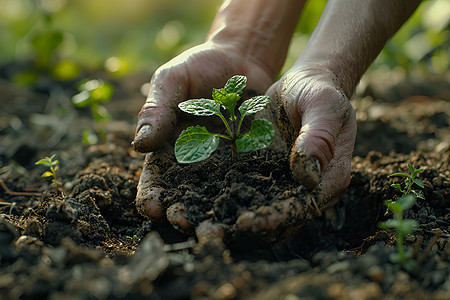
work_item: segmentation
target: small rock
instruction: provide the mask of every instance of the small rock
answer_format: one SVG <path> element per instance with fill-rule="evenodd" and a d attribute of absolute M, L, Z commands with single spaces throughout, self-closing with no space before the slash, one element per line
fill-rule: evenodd
<path fill-rule="evenodd" d="M 350 262 L 348 261 L 340 261 L 342 262 L 337 262 L 331 265 L 327 268 L 327 272 L 330 274 L 339 273 L 337 272 L 342 272 L 346 271 L 350 269 Z"/>
<path fill-rule="evenodd" d="M 385 276 L 383 271 L 381 267 L 375 265 L 375 266 L 370 267 L 367 271 L 367 276 L 373 281 L 379 282 L 380 283 L 384 282 Z"/>

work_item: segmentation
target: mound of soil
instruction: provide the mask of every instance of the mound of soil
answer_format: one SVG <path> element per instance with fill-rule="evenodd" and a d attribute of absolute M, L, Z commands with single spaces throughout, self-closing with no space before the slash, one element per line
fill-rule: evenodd
<path fill-rule="evenodd" d="M 117 98 L 108 105 L 116 120 L 109 124 L 107 139 L 98 146 L 81 145 L 81 130 L 91 124 L 87 112 L 76 110 L 67 105 L 69 90 L 49 89 L 49 94 L 17 88 L 0 81 L 0 90 L 8 93 L 8 108 L 2 113 L 0 158 L 2 158 L 0 200 L 6 203 L 0 206 L 0 299 L 145 299 L 231 299 L 235 298 L 282 299 L 450 299 L 450 163 L 449 101 L 416 96 L 395 103 L 356 97 L 352 101 L 358 116 L 359 130 L 352 166 L 352 181 L 336 206 L 319 216 L 313 216 L 296 231 L 298 216 L 291 215 L 273 232 L 243 232 L 237 224 L 239 216 L 246 212 L 260 213 L 278 203 L 292 201 L 308 206 L 304 191 L 293 182 L 285 153 L 263 150 L 242 155 L 238 162 L 232 163 L 227 147 L 221 148 L 211 159 L 192 165 L 181 165 L 168 160 L 157 183 L 166 190 L 161 195 L 164 210 L 177 203 L 185 206 L 187 219 L 197 227 L 204 222 L 220 223 L 226 234 L 223 245 L 207 244 L 200 248 L 195 234 L 179 232 L 166 221 L 152 222 L 139 215 L 134 202 L 144 157 L 131 149 L 130 142 L 133 136 L 135 117 L 143 98 L 135 92 L 146 77 L 117 83 Z M 407 172 L 407 163 L 425 170 L 419 175 L 424 184 L 425 200 L 419 199 L 403 216 L 419 223 L 417 230 L 406 238 L 405 245 L 413 250 L 416 267 L 408 272 L 388 258 L 396 251 L 395 231 L 378 229 L 377 223 L 393 216 L 385 214 L 384 201 L 399 196 L 390 185 L 399 179 L 387 177 L 394 172 Z M 45 169 L 34 165 L 35 160 L 56 153 L 61 163 L 59 177 L 63 187 L 57 188 L 40 175 Z M 57 112 L 62 106 L 67 108 L 63 119 Z"/>

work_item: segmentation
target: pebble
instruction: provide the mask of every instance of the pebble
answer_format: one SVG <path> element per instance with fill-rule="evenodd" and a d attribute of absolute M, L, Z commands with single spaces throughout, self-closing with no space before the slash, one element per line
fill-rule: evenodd
<path fill-rule="evenodd" d="M 342 262 L 337 262 L 331 265 L 327 268 L 327 272 L 330 274 L 339 273 L 337 272 L 342 272 L 346 271 L 350 269 L 350 262 L 348 261 L 340 261 Z"/>
<path fill-rule="evenodd" d="M 368 269 L 366 275 L 367 273 L 368 278 L 372 280 L 380 283 L 384 282 L 385 278 L 384 272 L 381 267 L 380 267 L 376 265 L 372 266 Z"/>

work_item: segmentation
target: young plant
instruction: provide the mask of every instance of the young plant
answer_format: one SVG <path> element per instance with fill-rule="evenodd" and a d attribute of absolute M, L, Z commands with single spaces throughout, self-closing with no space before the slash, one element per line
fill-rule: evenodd
<path fill-rule="evenodd" d="M 383 229 L 392 228 L 396 230 L 397 252 L 390 257 L 392 261 L 400 263 L 406 270 L 411 271 L 414 267 L 415 263 L 412 259 L 412 252 L 404 250 L 403 245 L 404 237 L 414 232 L 418 225 L 418 224 L 415 220 L 407 219 L 403 219 L 403 212 L 411 207 L 416 202 L 416 197 L 419 198 L 424 199 L 423 192 L 420 190 L 413 190 L 412 187 L 414 184 L 422 188 L 424 187 L 422 181 L 417 176 L 424 169 L 414 169 L 411 164 L 407 164 L 411 174 L 401 173 L 395 173 L 388 176 L 389 177 L 400 177 L 404 179 L 402 183 L 397 183 L 390 185 L 400 191 L 402 195 L 395 200 L 388 200 L 385 204 L 387 208 L 385 215 L 390 211 L 393 213 L 394 219 L 386 221 L 385 223 L 381 222 L 377 225 Z"/>
<path fill-rule="evenodd" d="M 42 174 L 42 177 L 52 177 L 52 182 L 58 189 L 61 185 L 61 184 L 57 179 L 57 172 L 59 168 L 59 161 L 55 159 L 55 154 L 54 154 L 50 157 L 46 157 L 36 162 L 35 161 L 35 165 L 46 165 L 49 169 Z"/>
<path fill-rule="evenodd" d="M 241 133 L 241 128 L 244 118 L 261 110 L 270 102 L 270 97 L 266 96 L 256 96 L 244 101 L 238 108 L 239 115 L 235 112 L 237 103 L 241 96 L 246 85 L 247 77 L 240 75 L 236 75 L 229 79 L 223 88 L 219 89 L 213 89 L 212 96 L 213 99 L 193 99 L 182 102 L 177 106 L 184 112 L 198 116 L 207 116 L 216 115 L 221 119 L 226 129 L 226 134 L 212 133 L 207 130 L 206 127 L 197 125 L 189 127 L 181 133 L 175 144 L 175 154 L 176 158 L 179 163 L 189 163 L 198 162 L 208 158 L 218 147 L 220 138 L 228 139 L 231 143 L 233 161 L 237 156 L 237 152 L 247 152 L 262 149 L 267 147 L 271 144 L 274 134 L 274 128 L 272 123 L 265 119 L 256 119 L 251 122 L 251 129 L 245 133 Z M 221 111 L 221 107 L 226 110 L 230 116 L 228 121 Z"/>
<path fill-rule="evenodd" d="M 101 103 L 109 102 L 111 100 L 114 90 L 112 85 L 99 79 L 84 80 L 79 86 L 79 93 L 72 97 L 72 103 L 78 108 L 89 107 L 97 128 L 97 134 L 101 139 L 107 134 L 103 128 L 102 123 L 111 119 L 111 116 L 105 107 Z M 83 133 L 83 142 L 86 144 L 94 144 L 99 140 L 91 129 L 85 129 Z"/>

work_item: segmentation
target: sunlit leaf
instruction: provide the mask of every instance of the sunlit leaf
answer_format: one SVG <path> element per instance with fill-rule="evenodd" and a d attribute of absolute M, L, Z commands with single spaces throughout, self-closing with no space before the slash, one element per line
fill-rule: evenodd
<path fill-rule="evenodd" d="M 236 142 L 237 150 L 240 152 L 246 152 L 253 151 L 261 149 L 266 148 L 270 145 L 273 139 L 274 135 L 274 129 L 273 125 L 270 121 L 263 119 L 256 119 L 252 121 L 250 130 L 239 138 Z"/>
<path fill-rule="evenodd" d="M 184 112 L 198 116 L 210 116 L 216 114 L 220 114 L 220 104 L 213 100 L 207 99 L 192 99 L 179 103 L 178 106 Z"/>
<path fill-rule="evenodd" d="M 181 133 L 175 144 L 175 157 L 179 163 L 189 163 L 198 162 L 203 160 L 209 157 L 217 148 L 219 144 L 219 137 L 215 134 L 211 133 L 203 126 L 197 126 L 193 127 L 189 127 Z"/>
<path fill-rule="evenodd" d="M 235 93 L 236 94 L 242 94 L 247 82 L 247 77 L 242 75 L 235 75 L 228 80 L 224 87 L 225 91 L 229 94 Z"/>
<path fill-rule="evenodd" d="M 53 173 L 49 171 L 47 171 L 43 173 L 42 176 L 43 177 L 52 177 L 53 175 Z"/>
<path fill-rule="evenodd" d="M 267 104 L 271 101 L 269 96 L 255 96 L 243 102 L 238 109 L 241 114 L 241 118 L 248 115 L 253 114 L 265 108 Z"/>

